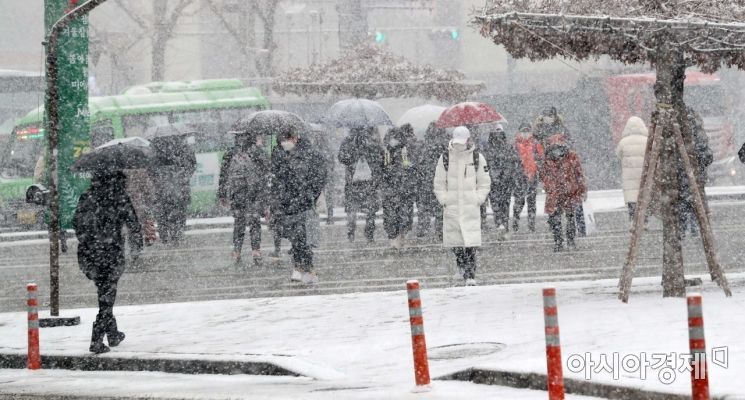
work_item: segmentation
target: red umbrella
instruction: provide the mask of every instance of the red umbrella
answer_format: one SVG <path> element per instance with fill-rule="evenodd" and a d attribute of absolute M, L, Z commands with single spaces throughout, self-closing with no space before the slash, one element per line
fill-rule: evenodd
<path fill-rule="evenodd" d="M 459 126 L 483 124 L 484 123 L 507 123 L 506 119 L 492 107 L 486 103 L 468 102 L 464 102 L 455 105 L 445 110 L 436 122 L 436 127 L 441 128 L 450 128 Z"/>

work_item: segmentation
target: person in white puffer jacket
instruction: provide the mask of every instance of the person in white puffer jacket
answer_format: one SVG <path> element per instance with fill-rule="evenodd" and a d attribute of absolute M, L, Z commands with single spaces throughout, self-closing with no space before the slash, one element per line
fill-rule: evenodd
<path fill-rule="evenodd" d="M 475 150 L 475 146 L 471 139 L 469 129 L 461 126 L 454 130 L 447 152 L 440 156 L 436 169 L 434 181 L 434 192 L 438 201 L 443 207 L 443 247 L 451 247 L 456 257 L 457 264 L 467 285 L 475 285 L 476 255 L 476 248 L 481 246 L 481 226 L 480 207 L 486 200 L 491 188 L 491 183 L 485 158 Z"/>
<path fill-rule="evenodd" d="M 629 118 L 623 132 L 623 137 L 620 141 L 616 149 L 616 153 L 621 162 L 622 168 L 622 185 L 624 196 L 624 200 L 628 206 L 630 219 L 633 219 L 639 194 L 642 174 L 647 144 L 648 130 L 643 120 L 635 115 Z"/>

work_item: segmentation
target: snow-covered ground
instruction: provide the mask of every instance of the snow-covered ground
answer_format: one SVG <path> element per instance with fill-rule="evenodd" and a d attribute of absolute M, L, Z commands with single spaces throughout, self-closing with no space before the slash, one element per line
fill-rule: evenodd
<path fill-rule="evenodd" d="M 429 394 L 411 394 L 414 385 L 406 292 L 396 292 L 274 298 L 118 307 L 116 311 L 120 327 L 128 338 L 107 356 L 271 361 L 306 377 L 200 376 L 156 373 L 0 370 L 0 392 L 71 393 L 82 395 L 122 395 L 223 398 L 470 399 L 545 399 L 546 393 L 459 382 L 434 381 Z M 422 290 L 423 312 L 433 378 L 471 367 L 516 371 L 546 372 L 541 289 L 544 285 L 528 284 Z M 616 281 L 588 281 L 557 284 L 563 358 L 588 354 L 593 361 L 618 353 L 620 358 L 644 354 L 655 364 L 654 354 L 669 355 L 679 360 L 688 349 L 685 299 L 661 299 L 659 278 L 636 279 L 629 305 L 615 299 Z M 745 395 L 745 339 L 741 333 L 745 320 L 745 289 L 737 285 L 734 297 L 726 299 L 719 289 L 708 282 L 703 291 L 707 346 L 728 348 L 728 369 L 709 362 L 711 388 L 714 395 Z M 86 354 L 95 309 L 82 309 L 67 312 L 81 315 L 84 324 L 74 327 L 41 330 L 42 354 Z M 690 393 L 689 372 L 676 372 L 672 384 L 663 384 L 658 378 L 661 367 L 648 366 L 644 380 L 638 372 L 621 371 L 617 381 L 611 372 L 593 372 L 591 380 L 675 393 Z M 0 353 L 25 353 L 26 317 L 24 313 L 0 313 Z M 464 352 L 454 352 L 436 347 L 471 343 Z M 565 364 L 565 376 L 584 379 L 584 371 L 571 372 Z M 733 276 L 729 279 L 741 283 L 745 276 Z"/>

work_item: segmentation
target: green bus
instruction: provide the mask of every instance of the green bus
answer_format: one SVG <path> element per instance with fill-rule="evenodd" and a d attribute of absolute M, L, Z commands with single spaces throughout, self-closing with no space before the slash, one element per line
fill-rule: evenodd
<path fill-rule="evenodd" d="M 113 139 L 134 136 L 151 137 L 159 125 L 174 124 L 193 134 L 189 139 L 197 155 L 197 170 L 192 178 L 192 202 L 190 210 L 193 215 L 210 215 L 214 210 L 219 174 L 219 168 L 222 155 L 233 143 L 233 136 L 228 133 L 233 123 L 243 116 L 256 111 L 268 109 L 268 101 L 257 88 L 244 86 L 239 79 L 163 82 L 155 82 L 126 89 L 122 95 L 89 98 L 90 143 L 76 144 L 76 157 L 91 148 Z M 44 149 L 43 108 L 37 108 L 16 122 L 9 141 L 0 157 L 0 226 L 14 226 L 29 227 L 41 224 L 42 220 L 38 207 L 25 204 L 25 192 L 27 187 L 40 179 Z"/>

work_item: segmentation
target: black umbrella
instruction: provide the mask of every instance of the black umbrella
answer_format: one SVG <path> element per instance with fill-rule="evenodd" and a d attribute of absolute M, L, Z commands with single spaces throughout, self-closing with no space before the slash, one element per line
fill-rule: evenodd
<path fill-rule="evenodd" d="M 130 169 L 147 168 L 151 163 L 153 154 L 148 141 L 139 137 L 129 137 L 131 138 L 117 139 L 113 140 L 106 143 L 81 156 L 71 167 L 71 171 L 76 172 L 87 172 L 99 174 L 105 174 Z"/>
<path fill-rule="evenodd" d="M 310 132 L 309 126 L 297 115 L 286 111 L 270 110 L 253 113 L 237 121 L 230 132 L 238 136 L 244 136 L 250 138 L 262 135 L 271 135 L 282 136 L 287 133 L 298 134 L 302 134 Z"/>

